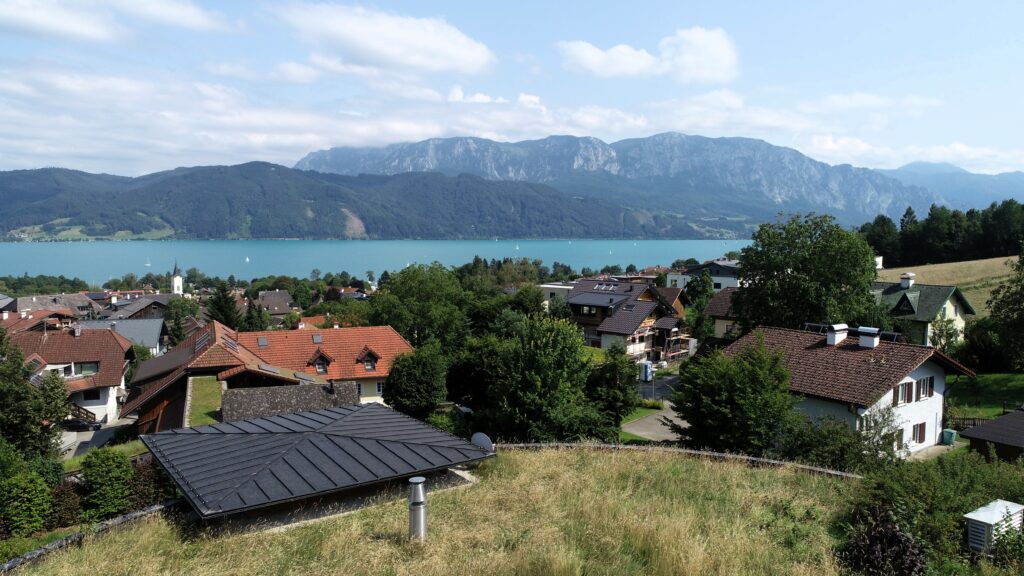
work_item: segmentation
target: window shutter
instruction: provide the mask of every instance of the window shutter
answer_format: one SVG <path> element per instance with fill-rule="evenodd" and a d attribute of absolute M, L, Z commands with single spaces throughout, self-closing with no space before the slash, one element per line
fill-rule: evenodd
<path fill-rule="evenodd" d="M 893 398 L 892 405 L 896 407 L 899 403 L 900 387 L 901 389 L 900 385 L 898 385 L 894 387 L 893 392 Z"/>
<path fill-rule="evenodd" d="M 932 376 L 928 378 L 928 396 L 931 397 L 934 395 L 934 376 Z"/>
<path fill-rule="evenodd" d="M 922 397 L 923 379 L 915 380 L 914 386 L 915 384 L 915 401 L 920 401 Z"/>

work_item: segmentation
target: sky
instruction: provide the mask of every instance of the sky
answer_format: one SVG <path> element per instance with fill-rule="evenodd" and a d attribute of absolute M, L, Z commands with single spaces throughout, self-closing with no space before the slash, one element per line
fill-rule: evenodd
<path fill-rule="evenodd" d="M 1023 114 L 1024 74 L 1024 3 L 849 2 L 533 2 L 299 2 L 152 0 L 0 0 L 0 171 L 55 166 L 133 176 L 181 166 L 231 164 L 260 160 L 291 166 L 308 152 L 336 146 L 375 146 L 449 136 L 478 136 L 509 142 L 561 134 L 593 136 L 609 142 L 670 131 L 709 136 L 745 136 L 793 148 L 824 162 L 891 169 L 912 161 L 949 162 L 978 173 L 1024 170 Z"/>

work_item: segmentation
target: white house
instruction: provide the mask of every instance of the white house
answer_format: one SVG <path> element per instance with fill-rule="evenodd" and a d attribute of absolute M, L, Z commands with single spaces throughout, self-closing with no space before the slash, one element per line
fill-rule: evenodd
<path fill-rule="evenodd" d="M 544 301 L 543 305 L 546 311 L 551 300 L 555 298 L 560 298 L 564 300 L 568 300 L 568 294 L 572 291 L 576 284 L 572 282 L 552 282 L 538 285 L 544 296 Z"/>
<path fill-rule="evenodd" d="M 898 447 L 912 453 L 940 443 L 947 377 L 954 374 L 973 375 L 971 371 L 934 348 L 883 340 L 877 328 L 862 328 L 852 331 L 844 324 L 829 326 L 825 335 L 814 332 L 774 328 L 758 328 L 724 349 L 726 354 L 733 356 L 762 338 L 768 349 L 783 354 L 790 374 L 792 393 L 802 396 L 797 408 L 815 418 L 831 416 L 846 422 L 854 429 L 861 429 L 868 414 L 892 407 L 898 431 L 894 440 Z"/>
<path fill-rule="evenodd" d="M 672 271 L 666 275 L 668 287 L 685 288 L 689 281 L 702 275 L 705 270 L 710 273 L 714 291 L 717 292 L 725 288 L 739 286 L 738 272 L 739 268 L 739 260 L 717 259 L 702 264 L 688 267 L 680 271 Z"/>
<path fill-rule="evenodd" d="M 49 372 L 57 373 L 64 377 L 71 403 L 88 411 L 89 418 L 100 422 L 114 420 L 118 417 L 119 399 L 125 395 L 125 372 L 134 354 L 131 341 L 111 330 L 82 330 L 79 326 L 71 330 L 31 331 L 11 335 L 11 341 L 22 350 L 33 378 L 41 378 Z"/>

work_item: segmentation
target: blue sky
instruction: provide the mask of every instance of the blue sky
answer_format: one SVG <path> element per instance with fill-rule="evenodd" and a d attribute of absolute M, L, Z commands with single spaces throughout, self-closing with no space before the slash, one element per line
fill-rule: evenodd
<path fill-rule="evenodd" d="M 186 0 L 98 0 L 92 1 L 0 0 L 0 170 L 54 166 L 130 175 L 183 166 L 264 160 L 291 165 L 309 151 L 343 145 L 378 145 L 443 136 L 470 135 L 511 141 L 561 134 L 590 135 L 609 141 L 670 131 L 711 136 L 747 136 L 794 148 L 825 162 L 891 168 L 915 160 L 951 162 L 977 172 L 1024 170 L 1023 132 L 1024 36 L 1018 32 L 1024 6 L 1008 2 L 943 4 L 861 2 L 713 3 L 453 2 L 326 3 L 314 2 L 190 2 Z"/>

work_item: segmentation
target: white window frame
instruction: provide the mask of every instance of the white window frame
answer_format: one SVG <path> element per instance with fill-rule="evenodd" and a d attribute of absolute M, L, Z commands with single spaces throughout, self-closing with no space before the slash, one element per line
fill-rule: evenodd
<path fill-rule="evenodd" d="M 384 382 L 380 381 L 379 380 L 376 384 L 376 390 L 377 396 L 383 397 L 384 383 Z"/>

